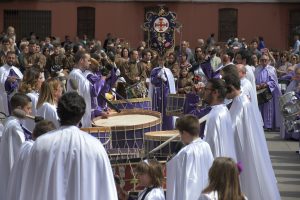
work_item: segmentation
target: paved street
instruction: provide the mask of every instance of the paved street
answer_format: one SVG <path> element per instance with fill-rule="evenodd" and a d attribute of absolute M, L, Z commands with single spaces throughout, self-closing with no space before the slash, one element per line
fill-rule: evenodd
<path fill-rule="evenodd" d="M 275 172 L 279 187 L 282 200 L 300 200 L 300 156 L 294 152 L 299 149 L 299 141 L 285 141 L 280 138 L 279 133 L 267 132 L 265 133 L 271 158 L 273 166 Z"/>

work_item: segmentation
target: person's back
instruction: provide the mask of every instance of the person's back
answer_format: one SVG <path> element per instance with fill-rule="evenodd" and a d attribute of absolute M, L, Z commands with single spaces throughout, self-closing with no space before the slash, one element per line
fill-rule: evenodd
<path fill-rule="evenodd" d="M 20 193 L 21 183 L 23 171 L 24 166 L 25 168 L 26 162 L 30 154 L 30 151 L 33 145 L 34 140 L 28 140 L 30 141 L 25 141 L 20 148 L 19 152 L 17 156 L 16 162 L 14 162 L 14 164 L 11 170 L 11 174 L 9 178 L 7 189 L 7 199 L 13 200 L 17 200 L 21 197 L 19 195 Z"/>
<path fill-rule="evenodd" d="M 24 199 L 40 200 L 41 199 L 67 199 L 71 200 L 82 199 L 114 199 L 114 196 L 104 195 L 109 191 L 114 191 L 115 189 L 112 173 L 107 155 L 104 148 L 98 140 L 74 126 L 65 126 L 67 127 L 62 127 L 56 131 L 49 133 L 38 139 L 32 148 L 32 155 L 30 159 L 30 166 L 25 181 L 27 186 L 25 191 L 31 191 L 33 192 L 24 194 Z"/>
<path fill-rule="evenodd" d="M 21 120 L 15 116 L 11 116 L 7 118 L 4 124 L 3 134 L 1 138 L 0 147 L 0 175 L 1 179 L 0 184 L 0 199 L 6 199 L 7 186 L 9 179 L 11 169 L 18 156 L 18 153 L 20 149 L 22 144 L 28 139 L 29 135 L 25 134 L 21 126 Z M 10 103 L 13 110 L 19 108 L 25 111 L 28 107 L 28 112 L 25 114 L 30 114 L 31 101 L 29 97 L 24 94 L 16 93 L 12 98 Z"/>
<path fill-rule="evenodd" d="M 57 109 L 59 118 L 61 119 L 61 126 L 58 130 L 48 133 L 37 139 L 31 151 L 28 168 L 24 169 L 25 177 L 22 181 L 21 198 L 25 200 L 29 199 L 34 200 L 50 200 L 54 199 L 77 200 L 85 199 L 94 200 L 108 199 L 113 200 L 117 200 L 117 194 L 114 182 L 111 166 L 107 155 L 100 141 L 76 127 L 85 112 L 85 104 L 84 99 L 75 92 L 71 92 L 63 95 L 59 101 Z"/>
<path fill-rule="evenodd" d="M 6 121 L 4 125 L 3 135 L 2 136 L 0 146 L 0 175 L 1 179 L 0 184 L 0 199 L 5 199 L 6 195 L 6 191 L 11 169 L 13 166 L 14 162 L 17 158 L 18 153 L 21 146 L 24 141 L 25 143 L 25 137 L 21 127 L 20 124 L 19 120 L 15 117 L 11 116 Z"/>
<path fill-rule="evenodd" d="M 230 114 L 227 108 L 224 104 L 220 104 L 218 105 L 212 106 L 212 109 L 208 115 L 208 119 L 206 123 L 204 134 L 204 139 L 210 146 L 214 157 L 225 156 L 230 157 L 236 160 L 236 155 L 234 149 L 232 149 L 232 146 L 234 146 L 234 139 L 232 127 L 232 123 L 231 119 Z"/>
<path fill-rule="evenodd" d="M 195 192 L 200 190 L 204 188 L 207 183 L 208 179 L 208 175 L 207 174 L 208 170 L 212 164 L 213 158 L 209 145 L 199 137 L 197 140 L 183 148 L 171 161 L 169 164 L 170 165 L 175 162 L 177 163 L 175 176 L 174 179 L 175 185 L 173 193 L 170 197 L 167 190 L 167 199 L 174 197 L 170 199 L 182 200 L 186 200 L 198 198 L 199 194 Z M 171 178 L 167 183 L 172 181 L 172 176 Z"/>
<path fill-rule="evenodd" d="M 200 195 L 199 190 L 202 190 L 206 185 L 208 181 L 208 171 L 213 161 L 213 156 L 210 148 L 208 144 L 200 138 L 198 137 L 199 131 L 199 124 L 198 119 L 194 116 L 190 115 L 186 115 L 178 119 L 176 123 L 176 127 L 178 128 L 181 135 L 181 139 L 187 146 L 180 150 L 177 155 L 170 160 L 167 164 L 167 200 L 184 200 L 197 199 Z"/>
<path fill-rule="evenodd" d="M 57 115 L 56 108 L 56 106 L 51 104 L 47 102 L 44 102 L 37 110 L 37 116 L 40 116 L 44 118 L 45 119 L 52 121 L 55 125 L 57 127 L 59 127 L 59 119 Z"/>
<path fill-rule="evenodd" d="M 19 200 L 20 198 L 20 191 L 22 180 L 23 174 L 23 170 L 28 163 L 28 159 L 30 154 L 30 152 L 35 140 L 41 135 L 53 130 L 56 129 L 55 124 L 50 121 L 46 120 L 42 120 L 37 123 L 33 131 L 32 136 L 32 140 L 25 141 L 20 148 L 19 153 L 18 151 L 18 156 L 11 170 L 11 174 L 9 178 L 7 193 L 7 199 L 14 200 Z"/>
<path fill-rule="evenodd" d="M 235 147 L 237 155 L 237 159 L 243 164 L 243 171 L 240 176 L 242 190 L 249 199 L 280 199 L 279 192 L 276 183 L 275 175 L 272 166 L 262 125 L 259 117 L 257 117 L 259 114 L 257 109 L 255 109 L 249 100 L 240 90 L 240 82 L 238 79 L 238 75 L 233 75 L 233 73 L 224 77 L 224 78 L 228 88 L 231 88 L 226 97 L 233 100 L 232 105 L 230 109 L 230 113 L 233 123 L 235 142 Z"/>

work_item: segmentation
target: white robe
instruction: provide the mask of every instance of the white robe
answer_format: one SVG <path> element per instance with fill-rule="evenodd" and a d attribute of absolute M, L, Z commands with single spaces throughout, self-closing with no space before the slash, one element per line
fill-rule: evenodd
<path fill-rule="evenodd" d="M 29 96 L 32 102 L 32 111 L 31 115 L 33 116 L 37 116 L 37 110 L 36 106 L 38 101 L 39 94 L 37 92 L 31 91 L 33 92 L 27 93 L 27 96 Z M 33 130 L 35 126 L 35 124 L 34 120 L 30 119 L 25 119 L 24 121 L 24 125 L 29 131 L 33 132 Z"/>
<path fill-rule="evenodd" d="M 20 79 L 23 79 L 23 75 L 19 69 L 13 66 L 9 66 L 6 64 L 1 67 L 0 68 L 0 112 L 3 112 L 8 115 L 9 114 L 8 105 L 8 97 L 5 88 L 5 83 L 9 74 L 11 68 L 12 69 L 13 69 L 16 74 L 18 75 Z M 13 94 L 9 95 L 12 96 Z"/>
<path fill-rule="evenodd" d="M 90 83 L 83 72 L 79 69 L 75 68 L 70 72 L 69 77 L 69 79 L 67 83 L 67 91 L 74 91 L 70 85 L 69 80 L 72 79 L 78 82 L 78 93 L 84 98 L 86 105 L 86 110 L 84 116 L 83 116 L 81 121 L 82 125 L 82 128 L 89 127 L 91 127 L 91 100 L 90 87 Z"/>
<path fill-rule="evenodd" d="M 52 121 L 56 127 L 57 129 L 60 125 L 59 122 L 59 118 L 57 114 L 56 106 L 51 104 L 47 102 L 44 102 L 42 106 L 37 109 L 37 115 L 42 117 L 47 120 Z"/>
<path fill-rule="evenodd" d="M 164 192 L 162 188 L 153 188 L 146 196 L 144 200 L 165 200 L 165 197 Z M 139 192 L 138 196 L 138 200 L 141 200 L 143 196 L 147 189 L 146 187 L 143 191 Z"/>
<path fill-rule="evenodd" d="M 260 124 L 259 118 L 256 116 L 260 115 L 252 106 L 248 99 L 245 95 L 241 94 L 234 98 L 230 111 L 231 117 L 233 122 L 234 134 L 235 132 L 237 159 L 242 162 L 243 170 L 240 176 L 242 192 L 250 199 L 261 200 L 271 199 L 274 200 L 279 200 L 280 197 L 277 185 L 268 150 L 263 128 Z"/>
<path fill-rule="evenodd" d="M 208 173 L 211 166 L 213 162 L 213 156 L 210 148 L 208 144 L 200 138 L 198 138 L 188 145 L 181 149 L 177 155 L 170 160 L 167 164 L 167 200 L 187 200 L 198 199 L 202 191 L 206 186 L 208 182 Z"/>
<path fill-rule="evenodd" d="M 58 129 L 47 133 L 37 138 L 31 150 L 28 160 L 28 164 L 23 171 L 24 175 L 22 179 L 20 194 L 20 200 L 86 200 L 117 200 L 117 193 L 111 166 L 106 152 L 101 142 L 94 137 L 74 126 L 63 126 Z"/>
<path fill-rule="evenodd" d="M 244 77 L 244 78 L 241 79 L 241 89 L 242 93 L 246 95 L 250 100 L 250 101 L 253 106 L 255 110 L 256 108 L 256 112 L 260 113 L 258 105 L 257 95 L 256 88 L 253 88 L 253 87 L 250 81 Z M 261 115 L 260 115 L 258 116 L 257 116 L 261 122 L 262 127 L 264 123 L 263 120 L 263 119 Z"/>
<path fill-rule="evenodd" d="M 241 91 L 251 100 L 249 101 L 254 103 L 252 104 L 254 104 L 258 107 L 257 97 L 256 88 L 253 88 L 253 86 L 250 81 L 246 78 L 245 77 L 240 80 L 241 84 Z"/>
<path fill-rule="evenodd" d="M 227 108 L 224 104 L 220 104 L 218 105 L 212 106 L 212 110 L 209 112 L 207 121 L 206 122 L 204 133 L 204 140 L 209 144 L 213 154 L 214 158 L 219 157 L 230 157 L 234 160 L 236 161 L 236 153 L 234 147 L 234 136 L 232 127 L 232 123 L 231 119 L 230 114 Z"/>
<path fill-rule="evenodd" d="M 246 71 L 246 78 L 251 82 L 252 86 L 252 87 L 256 89 L 256 82 L 254 73 L 255 67 L 253 70 L 253 67 L 248 65 L 245 65 Z"/>
<path fill-rule="evenodd" d="M 163 67 L 164 70 L 166 74 L 169 88 L 170 92 L 170 94 L 176 94 L 176 90 L 174 77 L 170 69 L 165 67 Z M 153 85 L 150 80 L 149 85 L 148 97 L 151 98 L 152 98 L 153 92 Z M 156 68 L 160 68 L 162 67 L 158 67 Z"/>
<path fill-rule="evenodd" d="M 13 116 L 10 116 L 4 123 L 4 127 L 3 134 L 1 139 L 0 148 L 0 199 L 6 199 L 7 186 L 8 184 L 11 168 L 12 170 L 13 165 L 17 158 L 20 149 L 23 142 L 25 142 L 25 136 L 23 131 L 20 125 L 20 120 Z"/>
<path fill-rule="evenodd" d="M 7 199 L 12 200 L 18 200 L 20 197 L 20 193 L 22 178 L 23 170 L 26 162 L 30 154 L 30 151 L 33 145 L 34 141 L 32 140 L 28 140 L 23 143 L 20 149 L 17 160 L 16 161 L 13 166 L 9 180 L 8 185 Z"/>

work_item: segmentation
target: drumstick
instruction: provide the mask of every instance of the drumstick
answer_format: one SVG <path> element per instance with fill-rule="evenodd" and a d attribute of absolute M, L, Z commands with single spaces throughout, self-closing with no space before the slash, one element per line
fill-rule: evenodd
<path fill-rule="evenodd" d="M 171 142 L 173 140 L 181 134 L 177 134 L 173 136 L 158 146 L 152 150 L 147 154 L 149 154 L 153 153 L 161 149 Z M 199 124 L 200 124 L 207 120 L 208 118 L 208 114 L 199 119 Z"/>

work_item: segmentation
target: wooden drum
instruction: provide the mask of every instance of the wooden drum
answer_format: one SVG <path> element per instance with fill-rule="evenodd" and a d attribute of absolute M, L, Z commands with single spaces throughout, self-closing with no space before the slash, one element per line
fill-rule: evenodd
<path fill-rule="evenodd" d="M 119 100 L 111 101 L 111 103 L 115 105 L 118 109 L 134 109 L 136 108 L 146 110 L 152 110 L 151 102 L 151 98 L 135 98 L 133 99 L 127 99 L 126 101 L 124 100 Z"/>
<path fill-rule="evenodd" d="M 119 113 L 114 113 L 110 115 L 107 119 L 103 119 L 100 117 L 93 119 L 93 124 L 94 126 L 110 128 L 112 133 L 112 148 L 137 148 L 142 149 L 144 141 L 144 133 L 153 131 L 157 131 L 161 130 L 161 115 L 159 112 L 147 110 L 137 109 L 129 109 L 127 110 L 123 110 Z"/>
<path fill-rule="evenodd" d="M 88 128 L 81 128 L 81 130 L 90 134 L 100 140 L 100 141 L 103 145 L 106 150 L 111 149 L 112 147 L 111 133 L 111 129 L 108 127 L 90 127 Z"/>
<path fill-rule="evenodd" d="M 147 155 L 150 151 L 158 146 L 175 135 L 179 133 L 178 130 L 169 130 L 167 131 L 161 131 L 151 132 L 145 133 L 145 154 Z M 168 157 L 172 155 L 176 150 L 176 147 L 178 143 L 180 140 L 180 136 L 176 137 L 176 138 L 164 147 L 150 155 L 150 156 L 161 157 Z"/>
<path fill-rule="evenodd" d="M 183 114 L 184 114 L 184 108 L 186 99 L 186 95 L 184 94 L 168 94 L 167 99 L 167 103 L 166 114 L 169 116 L 179 116 Z"/>

